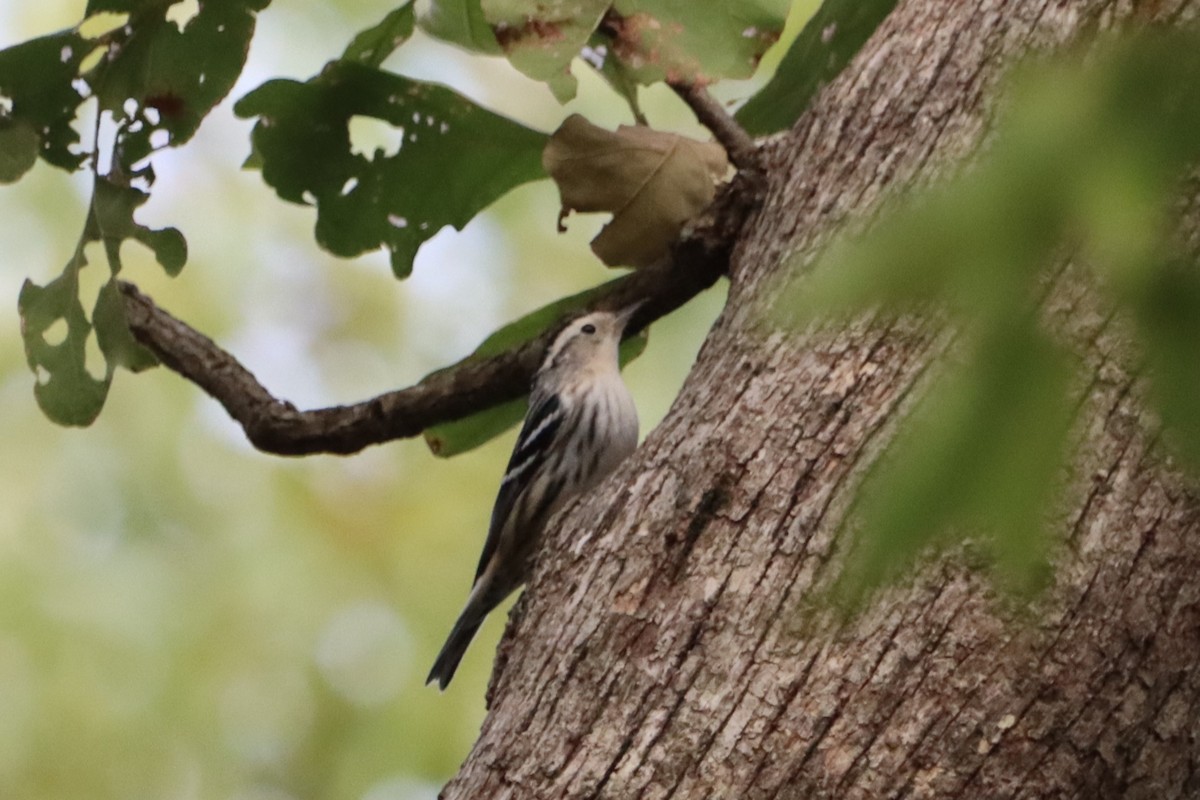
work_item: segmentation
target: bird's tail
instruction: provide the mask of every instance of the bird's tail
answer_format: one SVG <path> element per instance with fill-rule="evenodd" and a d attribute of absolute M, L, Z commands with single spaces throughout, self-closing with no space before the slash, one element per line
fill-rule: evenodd
<path fill-rule="evenodd" d="M 437 657 L 425 683 L 432 683 L 436 678 L 440 689 L 444 690 L 452 678 L 465 652 L 487 615 L 520 585 L 507 581 L 497 580 L 491 572 L 485 570 L 472 587 L 465 606 Z"/>
<path fill-rule="evenodd" d="M 437 679 L 440 689 L 444 690 L 452 678 L 467 648 L 488 614 L 500 604 L 513 590 L 513 586 L 496 581 L 490 573 L 485 572 L 476 582 L 461 613 L 437 657 L 426 681 L 426 685 Z"/>
<path fill-rule="evenodd" d="M 427 685 L 436 679 L 440 690 L 445 689 L 451 680 L 465 652 L 485 618 L 486 612 L 481 613 L 469 602 L 457 621 L 438 655 L 426 680 Z"/>

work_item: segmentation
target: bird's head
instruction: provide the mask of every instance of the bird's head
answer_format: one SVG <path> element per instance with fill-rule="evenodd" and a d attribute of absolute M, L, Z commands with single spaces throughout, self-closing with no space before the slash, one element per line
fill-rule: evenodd
<path fill-rule="evenodd" d="M 585 314 L 571 321 L 557 335 L 547 350 L 542 365 L 542 370 L 560 369 L 577 370 L 593 365 L 599 369 L 616 368 L 619 343 L 626 326 L 641 303 L 616 312 L 596 311 Z"/>

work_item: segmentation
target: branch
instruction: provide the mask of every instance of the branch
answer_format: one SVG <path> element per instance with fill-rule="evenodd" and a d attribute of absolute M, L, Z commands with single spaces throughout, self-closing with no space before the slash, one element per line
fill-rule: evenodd
<path fill-rule="evenodd" d="M 163 310 L 131 283 L 121 282 L 128 324 L 136 340 L 156 354 L 162 363 L 216 399 L 243 428 L 250 442 L 261 451 L 289 456 L 319 453 L 351 454 L 373 444 L 417 436 L 428 427 L 464 417 L 526 394 L 548 340 L 558 331 L 555 325 L 539 338 L 489 358 L 470 358 L 430 375 L 409 388 L 392 391 L 352 405 L 303 410 L 272 395 L 243 364 L 203 334 Z M 591 309 L 623 307 L 637 300 L 646 300 L 627 329 L 630 335 L 686 303 L 728 271 L 730 253 L 738 231 L 759 197 L 750 183 L 740 177 L 726 186 L 700 222 L 674 246 L 670 261 L 659 268 L 647 268 L 628 275 L 591 304 Z"/>

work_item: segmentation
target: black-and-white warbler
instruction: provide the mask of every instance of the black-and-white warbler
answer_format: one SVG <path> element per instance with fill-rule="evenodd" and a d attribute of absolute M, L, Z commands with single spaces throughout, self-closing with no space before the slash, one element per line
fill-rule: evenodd
<path fill-rule="evenodd" d="M 560 332 L 546 352 L 532 386 L 529 408 L 495 502 L 486 541 L 467 603 L 432 667 L 426 683 L 437 680 L 442 690 L 449 684 L 465 651 L 487 614 L 526 581 L 532 553 L 550 517 L 570 498 L 596 484 L 636 448 L 638 432 L 637 410 L 619 372 L 618 346 L 627 323 L 638 305 L 617 313 L 597 311 L 575 319 Z"/>

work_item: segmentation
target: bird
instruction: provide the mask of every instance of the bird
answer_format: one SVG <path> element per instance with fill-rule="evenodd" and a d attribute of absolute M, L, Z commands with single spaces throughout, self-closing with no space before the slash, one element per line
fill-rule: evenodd
<path fill-rule="evenodd" d="M 441 691 L 446 689 L 473 637 L 489 612 L 526 581 L 533 552 L 549 520 L 565 502 L 595 486 L 637 447 L 638 421 L 635 403 L 619 372 L 618 347 L 628 322 L 642 303 L 617 311 L 593 311 L 573 319 L 559 332 L 546 350 L 533 380 L 528 409 L 495 500 L 486 539 L 467 602 L 432 667 L 425 684 L 437 681 Z"/>

